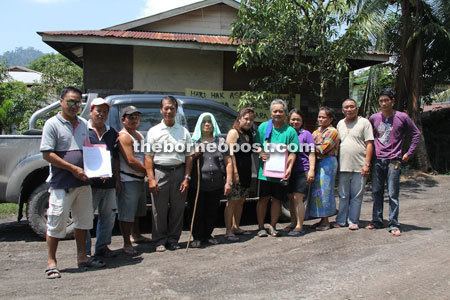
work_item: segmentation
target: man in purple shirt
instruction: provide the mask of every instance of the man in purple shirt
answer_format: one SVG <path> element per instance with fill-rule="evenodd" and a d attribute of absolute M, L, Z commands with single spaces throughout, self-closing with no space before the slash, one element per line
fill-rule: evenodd
<path fill-rule="evenodd" d="M 402 162 L 407 162 L 412 155 L 420 139 L 420 131 L 406 113 L 400 112 L 393 109 L 395 98 L 394 92 L 390 89 L 385 89 L 380 93 L 379 98 L 380 112 L 373 114 L 369 119 L 373 127 L 376 159 L 374 165 L 372 182 L 373 208 L 373 213 L 372 222 L 366 227 L 369 229 L 383 228 L 383 208 L 384 190 L 385 182 L 387 182 L 388 195 L 389 199 L 389 217 L 388 230 L 394 236 L 400 236 L 401 233 L 398 220 L 399 208 L 399 192 L 401 165 Z M 409 135 L 411 135 L 411 144 L 407 152 L 402 155 L 402 148 L 404 140 Z"/>

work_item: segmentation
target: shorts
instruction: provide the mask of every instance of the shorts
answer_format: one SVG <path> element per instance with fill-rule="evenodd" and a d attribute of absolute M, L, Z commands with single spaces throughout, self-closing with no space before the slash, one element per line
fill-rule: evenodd
<path fill-rule="evenodd" d="M 263 180 L 259 180 L 260 186 L 259 193 L 259 197 L 271 197 L 276 199 L 280 201 L 283 201 L 287 196 L 287 186 L 280 184 L 282 183 Z"/>
<path fill-rule="evenodd" d="M 78 229 L 87 230 L 91 229 L 93 226 L 93 217 L 92 193 L 90 185 L 66 189 L 49 189 L 49 207 L 47 211 L 47 235 L 56 238 L 65 238 L 66 234 L 66 228 L 70 213 L 72 217 L 74 228 Z"/>
<path fill-rule="evenodd" d="M 232 187 L 230 194 L 226 197 L 228 201 L 239 200 L 243 198 L 246 199 L 249 195 L 249 189 L 248 187 L 244 187 L 238 183 Z"/>
<path fill-rule="evenodd" d="M 145 181 L 127 181 L 125 182 L 121 182 L 122 186 L 121 190 L 117 197 L 118 219 L 119 221 L 128 222 L 135 222 L 135 217 L 146 216 L 147 211 L 146 202 L 146 196 Z"/>
<path fill-rule="evenodd" d="M 288 193 L 300 193 L 305 195 L 307 194 L 308 186 L 306 174 L 306 172 L 300 172 L 302 173 L 298 173 L 292 174 L 289 180 L 288 191 Z"/>

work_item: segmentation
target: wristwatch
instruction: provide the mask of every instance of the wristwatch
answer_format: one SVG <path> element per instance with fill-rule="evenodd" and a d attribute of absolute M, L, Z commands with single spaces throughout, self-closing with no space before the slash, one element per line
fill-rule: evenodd
<path fill-rule="evenodd" d="M 189 182 L 191 180 L 191 176 L 187 175 L 186 174 L 184 178 L 188 180 Z"/>

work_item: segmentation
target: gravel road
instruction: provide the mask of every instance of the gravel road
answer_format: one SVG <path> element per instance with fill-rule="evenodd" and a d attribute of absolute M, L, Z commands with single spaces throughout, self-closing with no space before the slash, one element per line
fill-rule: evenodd
<path fill-rule="evenodd" d="M 205 248 L 154 253 L 154 244 L 137 245 L 140 255 L 133 258 L 127 257 L 117 250 L 118 257 L 106 260 L 108 268 L 81 273 L 76 269 L 74 241 L 61 241 L 58 253 L 58 262 L 63 278 L 48 281 L 44 276 L 46 261 L 46 244 L 31 231 L 26 223 L 17 223 L 12 220 L 0 220 L 0 298 L 107 298 L 210 299 L 326 299 L 450 299 L 450 176 L 417 175 L 402 179 L 400 201 L 400 220 L 404 234 L 397 238 L 391 237 L 385 229 L 372 231 L 365 229 L 352 232 L 345 228 L 316 233 L 311 227 L 313 221 L 306 222 L 308 233 L 302 237 L 257 238 L 253 234 L 240 243 L 229 244 L 225 243 Z M 364 226 L 370 220 L 372 203 L 370 193 L 366 193 L 361 217 Z M 113 239 L 112 249 L 120 249 L 122 239 L 116 235 Z M 189 233 L 184 231 L 180 242 L 185 246 Z M 224 228 L 215 229 L 215 234 L 222 239 Z M 243 227 L 254 231 L 257 226 L 251 225 Z"/>

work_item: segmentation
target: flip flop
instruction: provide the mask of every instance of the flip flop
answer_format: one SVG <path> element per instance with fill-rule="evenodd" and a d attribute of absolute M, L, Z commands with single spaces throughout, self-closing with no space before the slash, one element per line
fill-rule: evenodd
<path fill-rule="evenodd" d="M 271 225 L 268 229 L 269 234 L 273 237 L 279 237 L 280 235 L 280 233 L 273 227 Z"/>
<path fill-rule="evenodd" d="M 392 236 L 397 237 L 401 236 L 401 232 L 400 229 L 396 228 L 395 228 L 390 231 L 390 232 Z"/>
<path fill-rule="evenodd" d="M 358 224 L 350 224 L 348 228 L 350 228 L 348 229 L 354 231 L 359 229 L 359 228 Z"/>
<path fill-rule="evenodd" d="M 233 231 L 234 235 L 250 235 L 251 233 L 251 231 L 249 231 L 240 229 L 238 230 Z"/>
<path fill-rule="evenodd" d="M 45 274 L 47 279 L 52 279 L 61 278 L 61 276 L 60 272 L 57 267 L 52 267 L 45 270 Z"/>
<path fill-rule="evenodd" d="M 290 224 L 288 225 L 281 230 L 284 232 L 289 232 L 295 228 L 296 227 L 292 224 Z"/>
<path fill-rule="evenodd" d="M 304 235 L 306 234 L 304 233 L 306 233 L 304 229 L 303 229 L 300 231 L 293 230 L 291 231 L 286 235 L 293 237 L 300 237 Z"/>

